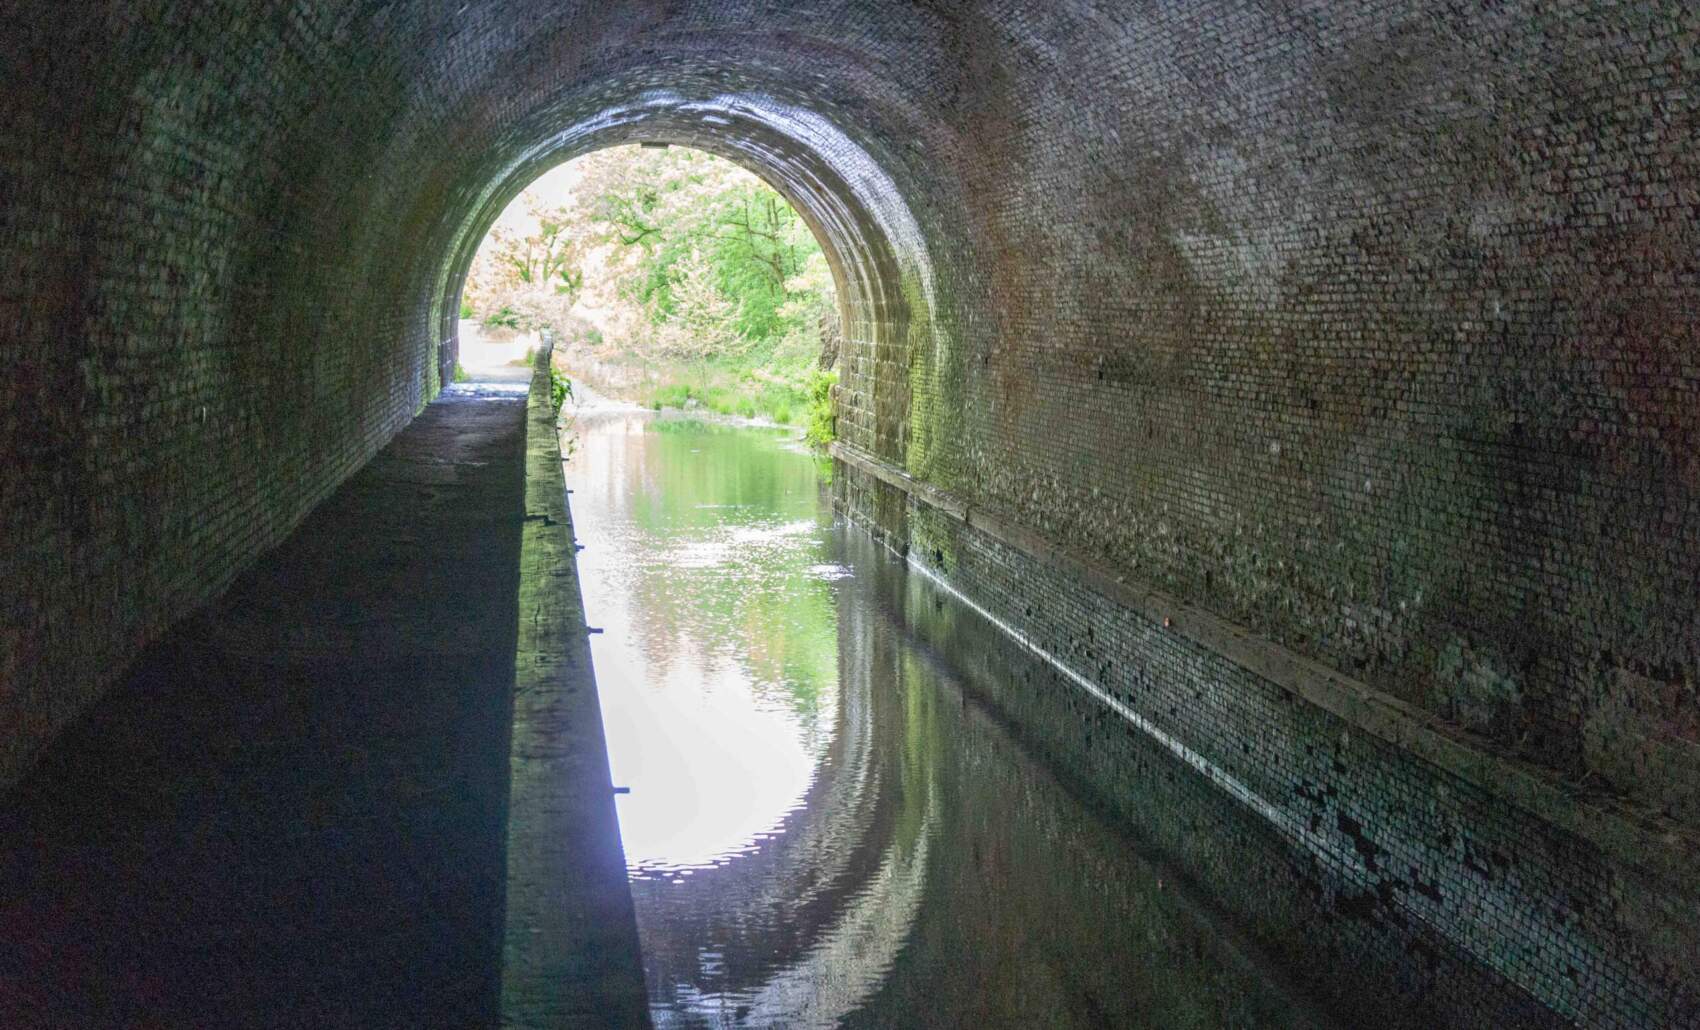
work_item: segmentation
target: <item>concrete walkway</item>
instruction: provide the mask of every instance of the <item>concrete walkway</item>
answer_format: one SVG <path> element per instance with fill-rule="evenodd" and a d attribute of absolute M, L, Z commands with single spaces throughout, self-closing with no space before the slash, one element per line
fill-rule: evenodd
<path fill-rule="evenodd" d="M 526 359 L 544 344 L 536 333 L 486 329 L 478 320 L 462 319 L 458 327 L 458 364 L 475 382 L 495 384 L 529 384 L 532 372 L 532 363 Z"/>
<path fill-rule="evenodd" d="M 562 735 L 559 709 L 531 710 L 519 738 L 549 734 L 593 755 L 570 770 L 579 781 L 529 782 L 514 822 L 545 814 L 581 868 L 520 869 L 520 898 L 510 900 L 509 793 L 520 598 L 570 589 L 576 607 L 569 527 L 551 519 L 567 564 L 526 563 L 542 585 L 521 582 L 527 536 L 526 397 L 452 389 L 220 599 L 150 650 L 98 706 L 48 749 L 40 763 L 0 806 L 0 1027 L 196 1026 L 360 1027 L 493 1026 L 503 1021 L 503 951 L 517 940 L 562 938 L 504 918 L 510 905 L 547 924 L 561 906 L 607 925 L 580 939 L 602 953 L 551 958 L 567 972 L 518 1000 L 609 1013 L 611 1025 L 642 1023 L 642 981 L 597 720 Z M 556 686 L 595 700 L 587 660 Z"/>

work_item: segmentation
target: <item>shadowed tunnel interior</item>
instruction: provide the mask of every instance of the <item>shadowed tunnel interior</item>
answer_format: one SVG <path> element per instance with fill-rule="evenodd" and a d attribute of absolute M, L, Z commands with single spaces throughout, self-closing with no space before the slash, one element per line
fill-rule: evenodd
<path fill-rule="evenodd" d="M 1290 868 L 1235 871 L 1231 844 L 1173 843 L 1253 929 L 1309 911 L 1349 928 L 1311 942 L 1314 960 L 1423 965 L 1424 984 L 1472 968 L 1492 984 L 1451 1001 L 1427 990 L 1421 1017 L 1468 1023 L 1511 996 L 1560 1022 L 1648 1027 L 1700 1020 L 1697 844 L 1700 840 L 1700 18 L 1687 3 L 1337 4 L 761 0 L 18 3 L 0 35 L 1 352 L 0 785 L 28 784 L 113 683 L 136 678 L 169 629 L 215 600 L 416 419 L 454 368 L 460 287 L 484 231 L 530 180 L 561 161 L 618 142 L 688 143 L 756 170 L 800 210 L 829 255 L 844 319 L 834 488 L 839 509 L 1026 643 L 1093 711 L 1055 735 L 1108 740 L 1130 725 L 1236 799 L 1294 851 Z M 409 541 L 419 568 L 464 558 L 450 536 Z M 1086 763 L 1118 783 L 1118 746 L 1098 743 Z"/>
<path fill-rule="evenodd" d="M 523 402 L 455 397 L 434 405 L 222 599 L 179 625 L 53 746 L 0 814 L 0 938 L 0 1024 L 11 1026 L 476 1025 L 496 1022 L 503 929 L 503 856 L 523 494 Z M 413 559 L 422 533 L 434 533 L 461 557 L 451 565 Z"/>

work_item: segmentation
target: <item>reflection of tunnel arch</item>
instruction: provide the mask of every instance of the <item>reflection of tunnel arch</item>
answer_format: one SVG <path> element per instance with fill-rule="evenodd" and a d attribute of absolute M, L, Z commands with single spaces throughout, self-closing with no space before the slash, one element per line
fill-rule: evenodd
<path fill-rule="evenodd" d="M 874 614 L 860 605 L 840 609 L 837 707 L 831 743 L 802 802 L 749 851 L 679 879 L 639 874 L 632 882 L 652 991 L 689 991 L 678 999 L 694 1010 L 736 1009 L 750 1025 L 831 1026 L 866 1000 L 884 981 L 920 910 L 938 801 L 931 764 L 917 765 L 905 746 L 912 734 L 927 734 L 926 715 L 907 710 L 891 665 L 899 658 L 888 636 L 880 635 L 878 653 L 869 653 Z M 705 941 L 715 942 L 714 956 L 703 955 Z"/>
<path fill-rule="evenodd" d="M 623 102 L 609 103 L 546 134 L 444 220 L 438 231 L 448 237 L 424 250 L 443 255 L 429 294 L 439 342 L 438 366 L 446 372 L 454 364 L 460 293 L 481 241 L 502 211 L 532 182 L 550 168 L 609 145 L 659 143 L 692 147 L 731 161 L 758 175 L 787 200 L 809 226 L 824 251 L 836 284 L 844 335 L 900 366 L 908 364 L 901 357 L 911 338 L 932 331 L 936 295 L 932 263 L 923 233 L 892 180 L 868 152 L 818 112 L 762 93 L 708 91 L 692 94 L 650 88 Z M 899 457 L 908 400 L 893 381 L 877 395 L 856 398 L 851 402 L 874 407 L 877 440 L 868 442 L 885 453 Z"/>

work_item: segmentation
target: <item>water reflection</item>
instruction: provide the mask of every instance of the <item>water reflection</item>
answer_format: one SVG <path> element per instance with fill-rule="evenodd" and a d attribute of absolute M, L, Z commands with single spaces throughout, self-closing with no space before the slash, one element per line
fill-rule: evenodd
<path fill-rule="evenodd" d="M 624 845 L 637 877 L 677 879 L 753 851 L 803 799 L 834 731 L 828 716 L 837 710 L 832 600 L 822 547 L 827 520 L 818 503 L 815 473 L 809 462 L 779 460 L 780 436 L 679 421 L 657 423 L 643 414 L 585 420 L 580 455 L 571 465 L 575 529 L 586 550 L 579 556 L 590 620 L 607 631 L 593 642 L 614 779 L 632 791 L 618 800 Z"/>
<path fill-rule="evenodd" d="M 976 677 L 1018 675 L 1025 656 L 858 532 L 833 526 L 814 462 L 777 433 L 621 414 L 582 419 L 569 476 L 589 620 L 607 631 L 592 640 L 615 780 L 632 790 L 619 801 L 654 1019 L 659 1026 L 1125 1026 L 1182 1027 L 1311 1025 L 1315 1018 L 1118 829 L 1094 816 L 1016 744 L 994 713 L 977 702 Z"/>

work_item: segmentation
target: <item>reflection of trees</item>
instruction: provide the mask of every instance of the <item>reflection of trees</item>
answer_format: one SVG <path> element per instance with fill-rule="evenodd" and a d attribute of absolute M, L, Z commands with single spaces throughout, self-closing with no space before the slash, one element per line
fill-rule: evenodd
<path fill-rule="evenodd" d="M 962 692 L 1028 699 L 1020 715 L 1036 727 L 1049 717 L 1076 729 L 1068 693 L 1040 701 L 1029 692 L 1044 683 L 1042 664 L 933 590 L 865 537 L 801 533 L 767 553 L 754 544 L 748 573 L 732 558 L 663 590 L 664 564 L 635 570 L 634 603 L 667 608 L 652 623 L 657 649 L 685 637 L 713 653 L 713 642 L 762 640 L 764 668 L 814 668 L 799 649 L 815 646 L 831 667 L 816 672 L 832 730 L 803 804 L 749 849 L 679 881 L 639 875 L 632 884 L 658 1025 L 830 1026 L 1029 1025 L 1035 1012 L 1057 1026 L 1306 1025 L 1308 1015 L 1247 958 L 1234 933 L 1175 884 L 1173 872 L 1137 853 L 1124 833 L 1087 813 L 1044 767 L 1024 757 L 1004 726 Z M 715 448 L 694 437 L 694 466 L 673 478 L 653 440 L 643 444 L 649 485 L 646 535 L 687 522 L 703 540 L 725 529 L 717 513 L 666 500 L 698 477 L 733 474 Z M 812 499 L 766 483 L 732 487 L 769 492 L 770 524 L 782 524 Z M 801 566 L 824 561 L 852 566 L 856 576 L 833 584 L 791 580 Z M 1195 809 L 1153 816 L 1207 822 L 1211 804 L 1232 805 L 1205 788 Z M 710 630 L 684 630 L 682 619 L 715 611 Z M 691 600 L 668 608 L 670 589 Z M 797 627 L 828 627 L 825 640 Z"/>
<path fill-rule="evenodd" d="M 742 669 L 757 695 L 813 717 L 823 690 L 829 690 L 836 679 L 834 610 L 830 584 L 810 574 L 809 567 L 827 560 L 817 529 L 820 520 L 815 469 L 809 457 L 780 450 L 775 439 L 746 429 L 705 426 L 687 431 L 657 431 L 635 438 L 626 482 L 641 484 L 629 494 L 628 524 L 644 538 L 628 550 L 644 556 L 629 572 L 632 637 L 659 681 L 679 663 L 710 670 L 732 662 Z"/>

